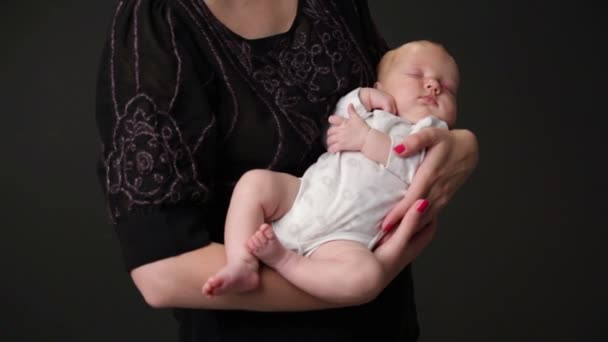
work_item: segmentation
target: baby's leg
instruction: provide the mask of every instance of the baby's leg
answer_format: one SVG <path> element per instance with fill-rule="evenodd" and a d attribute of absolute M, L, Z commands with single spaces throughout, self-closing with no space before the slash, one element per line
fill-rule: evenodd
<path fill-rule="evenodd" d="M 257 287 L 259 280 L 257 258 L 250 253 L 246 246 L 246 242 L 264 222 L 274 220 L 282 216 L 291 207 L 299 188 L 300 180 L 292 175 L 264 170 L 253 170 L 244 174 L 236 184 L 231 200 L 227 215 L 225 227 L 225 245 L 227 257 L 227 264 L 214 275 L 207 280 L 202 290 L 205 295 L 210 296 L 247 291 Z"/>
<path fill-rule="evenodd" d="M 383 284 L 383 272 L 382 267 L 371 251 L 361 244 L 353 241 L 338 240 L 329 242 L 322 245 L 309 257 L 304 257 L 284 248 L 276 238 L 270 226 L 264 224 L 249 241 L 248 246 L 254 254 L 269 266 L 273 268 L 294 285 L 316 297 L 329 302 L 348 305 L 365 303 L 373 299 L 380 291 Z"/>

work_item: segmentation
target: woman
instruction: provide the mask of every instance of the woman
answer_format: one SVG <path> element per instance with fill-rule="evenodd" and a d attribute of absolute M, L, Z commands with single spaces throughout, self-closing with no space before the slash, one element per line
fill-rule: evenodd
<path fill-rule="evenodd" d="M 236 180 L 249 169 L 264 168 L 300 175 L 324 150 L 322 139 L 330 113 L 338 98 L 357 86 L 369 86 L 375 81 L 375 66 L 387 46 L 378 36 L 365 1 L 274 0 L 125 0 L 118 3 L 100 65 L 97 99 L 97 119 L 104 152 L 98 170 L 108 201 L 108 208 L 121 243 L 127 269 L 149 306 L 175 308 L 182 341 L 285 341 L 352 341 L 379 334 L 396 341 L 414 341 L 418 331 L 409 264 L 430 241 L 435 227 L 433 219 L 476 165 L 477 151 L 474 135 L 466 131 L 429 131 L 404 140 L 405 155 L 426 147 L 430 148 L 406 199 L 387 216 L 386 224 L 394 224 L 404 217 L 392 236 L 374 252 L 393 276 L 385 280 L 386 288 L 373 302 L 339 309 L 299 291 L 268 268 L 261 271 L 261 288 L 252 292 L 209 299 L 201 294 L 201 285 L 224 264 L 223 227 L 228 202 Z M 414 201 L 425 196 L 431 203 L 424 216 L 414 208 L 408 209 Z"/>

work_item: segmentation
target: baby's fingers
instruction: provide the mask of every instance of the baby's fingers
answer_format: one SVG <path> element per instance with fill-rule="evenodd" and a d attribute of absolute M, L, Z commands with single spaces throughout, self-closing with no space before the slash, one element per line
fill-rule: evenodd
<path fill-rule="evenodd" d="M 332 115 L 328 117 L 328 122 L 333 125 L 341 125 L 345 120 L 344 118 L 336 115 Z"/>

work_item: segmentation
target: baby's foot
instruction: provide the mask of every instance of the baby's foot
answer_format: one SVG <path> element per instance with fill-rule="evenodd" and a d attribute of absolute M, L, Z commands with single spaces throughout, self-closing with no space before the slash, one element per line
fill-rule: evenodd
<path fill-rule="evenodd" d="M 221 269 L 213 276 L 211 276 L 203 286 L 202 291 L 207 297 L 211 297 L 231 293 L 243 292 L 257 288 L 259 281 L 258 268 L 258 264 L 257 260 L 247 261 L 244 260 L 237 263 L 227 265 Z"/>
<path fill-rule="evenodd" d="M 250 237 L 246 244 L 248 251 L 257 257 L 263 262 L 269 266 L 275 268 L 284 262 L 289 257 L 290 253 L 277 239 L 270 225 L 266 224 L 262 224 L 258 230 Z"/>

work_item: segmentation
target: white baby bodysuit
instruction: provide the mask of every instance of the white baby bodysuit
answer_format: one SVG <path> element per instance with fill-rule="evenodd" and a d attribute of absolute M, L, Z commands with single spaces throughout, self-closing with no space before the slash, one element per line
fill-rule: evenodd
<path fill-rule="evenodd" d="M 391 139 L 391 149 L 386 167 L 365 157 L 361 152 L 343 152 L 335 153 L 327 152 L 321 155 L 315 164 L 311 165 L 302 177 L 299 191 L 292 207 L 283 217 L 271 224 L 279 240 L 286 248 L 294 250 L 303 255 L 309 255 L 323 243 L 334 240 L 346 240 L 357 241 L 372 249 L 383 234 L 380 226 L 384 217 L 404 196 L 413 178 L 416 169 L 424 157 L 424 153 L 419 153 L 407 158 L 402 158 L 395 155 L 392 148 L 408 135 L 427 127 L 437 127 L 448 128 L 444 122 L 429 115 L 414 125 L 397 116 L 381 110 L 368 113 L 361 103 L 356 89 L 340 99 L 336 107 L 335 114 L 348 118 L 347 109 L 348 104 L 353 103 L 355 109 L 371 128 L 387 133 Z"/>

